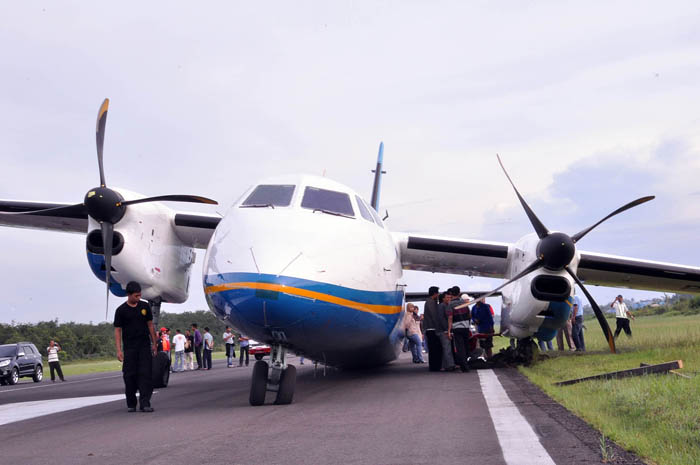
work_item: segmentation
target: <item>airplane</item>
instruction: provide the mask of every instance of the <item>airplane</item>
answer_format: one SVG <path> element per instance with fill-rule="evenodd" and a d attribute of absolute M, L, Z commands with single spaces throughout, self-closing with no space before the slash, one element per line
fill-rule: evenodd
<path fill-rule="evenodd" d="M 96 133 L 100 186 L 89 190 L 82 203 L 70 204 L 0 200 L 0 225 L 86 234 L 86 252 L 90 269 L 106 286 L 108 295 L 124 296 L 127 282 L 138 281 L 157 318 L 161 302 L 181 303 L 187 300 L 195 249 L 206 249 L 202 282 L 209 309 L 240 332 L 271 347 L 270 362 L 256 361 L 253 370 L 249 399 L 250 405 L 263 405 L 268 392 L 274 394 L 276 404 L 291 404 L 295 392 L 296 368 L 286 360 L 286 353 L 294 352 L 328 366 L 361 367 L 386 364 L 397 358 L 400 350 L 406 293 L 402 281 L 403 269 L 505 279 L 505 283 L 481 297 L 500 292 L 510 317 L 502 331 L 525 342 L 535 337 L 550 341 L 570 316 L 572 288 L 577 284 L 592 305 L 612 352 L 616 350 L 609 326 L 586 286 L 593 285 L 700 294 L 700 268 L 583 251 L 577 249 L 578 242 L 603 221 L 654 198 L 645 196 L 621 207 L 597 223 L 571 236 L 547 229 L 521 195 L 498 159 L 535 231 L 512 243 L 390 232 L 379 216 L 379 189 L 383 168 L 383 143 L 379 151 L 371 203 L 355 191 L 329 178 L 300 174 L 267 178 L 248 188 L 223 216 L 171 210 L 161 202 L 178 201 L 213 204 L 211 199 L 194 195 L 173 195 L 145 197 L 125 189 L 106 186 L 102 155 L 109 99 L 100 106 Z"/>

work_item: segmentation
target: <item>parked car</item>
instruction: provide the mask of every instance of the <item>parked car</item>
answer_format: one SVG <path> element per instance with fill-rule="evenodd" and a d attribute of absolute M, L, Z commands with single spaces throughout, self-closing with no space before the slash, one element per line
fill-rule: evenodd
<path fill-rule="evenodd" d="M 0 345 L 0 384 L 4 385 L 8 384 L 13 385 L 18 383 L 20 377 L 32 377 L 34 382 L 41 382 L 43 378 L 43 368 L 42 357 L 35 345 L 29 342 L 20 342 L 13 344 L 8 344 Z"/>
<path fill-rule="evenodd" d="M 249 354 L 255 357 L 256 360 L 262 360 L 264 356 L 269 355 L 271 350 L 269 345 L 265 344 L 252 340 L 250 340 Z"/>

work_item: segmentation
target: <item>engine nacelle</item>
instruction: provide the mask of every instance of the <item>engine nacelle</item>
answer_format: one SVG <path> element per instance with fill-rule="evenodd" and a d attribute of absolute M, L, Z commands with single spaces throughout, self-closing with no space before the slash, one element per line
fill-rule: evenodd
<path fill-rule="evenodd" d="M 191 271 L 196 255 L 194 249 L 184 244 L 178 237 L 174 228 L 174 212 L 161 204 L 153 202 L 133 205 L 128 208 L 124 216 L 114 227 L 113 249 L 110 292 L 122 298 L 126 295 L 124 289 L 129 281 L 139 282 L 142 288 L 142 298 L 146 300 L 155 300 L 160 298 L 163 302 L 181 303 L 187 300 Z M 94 274 L 102 281 L 106 279 L 103 243 L 99 223 L 89 218 L 86 248 L 88 262 Z M 125 199 L 137 199 L 140 195 L 118 189 Z"/>
<path fill-rule="evenodd" d="M 549 341 L 556 335 L 556 331 L 565 324 L 571 313 L 573 280 L 566 271 L 552 271 L 542 268 L 527 275 L 502 290 L 503 302 L 501 326 L 512 336 L 517 338 L 536 337 Z M 532 234 L 523 238 L 509 249 L 509 275 L 516 275 L 537 259 L 537 248 L 538 239 L 536 235 Z M 576 256 L 570 265 L 575 271 L 580 257 Z"/>

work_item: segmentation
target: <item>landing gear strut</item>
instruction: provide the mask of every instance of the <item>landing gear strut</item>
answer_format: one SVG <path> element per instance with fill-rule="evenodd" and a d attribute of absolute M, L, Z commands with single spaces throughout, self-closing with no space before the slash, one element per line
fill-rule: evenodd
<path fill-rule="evenodd" d="M 530 366 L 534 358 L 536 344 L 532 338 L 528 337 L 517 341 L 516 351 L 516 355 L 519 361 L 526 366 Z"/>
<path fill-rule="evenodd" d="M 158 328 L 159 327 L 158 323 L 159 321 L 160 311 L 162 299 L 159 297 L 153 300 L 149 300 L 148 302 L 151 308 L 153 317 L 153 324 L 154 328 Z"/>
<path fill-rule="evenodd" d="M 278 343 L 271 346 L 271 360 L 270 367 L 264 360 L 256 361 L 253 370 L 249 402 L 252 405 L 256 406 L 264 404 L 267 391 L 276 393 L 275 404 L 283 405 L 292 403 L 296 381 L 296 370 L 295 366 L 286 364 L 285 359 L 286 349 Z"/>

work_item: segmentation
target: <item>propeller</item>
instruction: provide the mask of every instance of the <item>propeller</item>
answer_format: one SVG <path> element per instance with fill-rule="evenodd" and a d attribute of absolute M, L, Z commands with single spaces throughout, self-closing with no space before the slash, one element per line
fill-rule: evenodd
<path fill-rule="evenodd" d="M 618 214 L 654 199 L 654 196 L 646 196 L 635 200 L 617 209 L 596 223 L 571 236 L 560 232 L 550 232 L 537 216 L 519 192 L 507 172 L 498 154 L 497 159 L 507 178 L 514 190 L 533 227 L 539 238 L 536 250 L 537 259 L 516 275 L 492 291 L 482 296 L 478 299 L 472 300 L 456 308 L 462 308 L 476 301 L 494 294 L 506 286 L 541 268 L 553 271 L 565 270 L 574 280 L 581 289 L 591 305 L 610 347 L 611 353 L 616 353 L 614 338 L 603 313 L 580 279 L 576 275 L 569 265 L 575 256 L 576 250 L 575 244 L 592 230 L 605 221 Z"/>
<path fill-rule="evenodd" d="M 101 233 L 104 249 L 106 280 L 106 309 L 105 320 L 108 315 L 108 304 L 110 289 L 112 253 L 114 232 L 114 227 L 124 216 L 128 206 L 141 203 L 161 201 L 168 201 L 198 203 L 218 205 L 216 201 L 202 196 L 178 194 L 156 196 L 132 200 L 124 200 L 120 193 L 107 187 L 105 179 L 103 157 L 105 132 L 109 103 L 109 99 L 105 99 L 99 109 L 97 117 L 96 134 L 97 157 L 100 181 L 100 186 L 89 190 L 84 198 L 83 203 L 67 206 L 63 206 L 31 211 L 8 213 L 13 214 L 35 215 L 42 214 L 58 214 L 73 211 L 77 208 L 85 208 L 89 216 L 100 224 Z"/>

